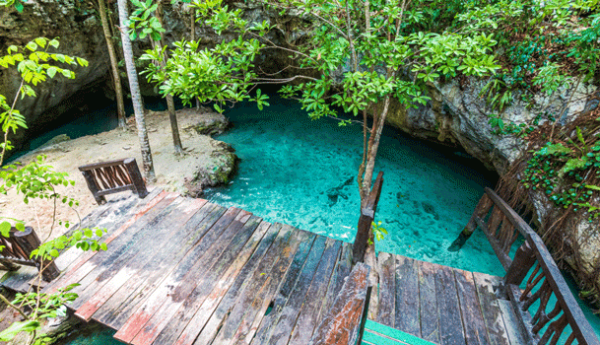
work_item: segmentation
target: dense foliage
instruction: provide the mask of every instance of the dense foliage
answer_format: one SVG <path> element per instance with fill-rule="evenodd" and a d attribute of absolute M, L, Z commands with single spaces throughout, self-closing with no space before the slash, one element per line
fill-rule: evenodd
<path fill-rule="evenodd" d="M 165 66 L 151 63 L 147 71 L 149 79 L 159 85 L 162 94 L 178 96 L 188 103 L 195 99 L 205 102 L 213 102 L 216 111 L 222 111 L 226 102 L 238 102 L 246 99 L 256 101 L 259 107 L 268 105 L 267 96 L 257 90 L 254 97 L 250 92 L 260 83 L 274 83 L 287 84 L 281 91 L 284 96 L 298 99 L 314 120 L 323 116 L 337 117 L 338 109 L 363 117 L 364 133 L 364 152 L 358 174 L 359 189 L 363 202 L 370 189 L 382 129 L 392 99 L 409 107 L 427 103 L 426 85 L 438 79 L 459 76 L 488 76 L 499 68 L 491 51 L 497 42 L 490 35 L 472 30 L 447 28 L 441 31 L 420 26 L 418 13 L 430 6 L 430 1 L 354 1 L 336 2 L 320 0 L 268 2 L 259 1 L 267 10 L 276 10 L 282 17 L 289 11 L 299 12 L 313 23 L 307 41 L 298 46 L 282 46 L 271 40 L 276 27 L 267 21 L 252 23 L 242 18 L 240 10 L 232 10 L 219 0 L 193 2 L 198 22 L 218 34 L 226 32 L 235 34 L 236 39 L 226 40 L 211 47 L 201 47 L 200 41 L 177 41 Z M 254 68 L 254 61 L 258 54 L 271 49 L 280 50 L 290 54 L 292 64 L 283 68 L 292 70 L 292 77 L 281 77 L 278 72 L 268 76 L 258 74 Z M 157 49 L 148 52 L 141 59 L 158 61 L 163 52 Z M 373 113 L 374 124 L 368 129 L 367 112 Z"/>

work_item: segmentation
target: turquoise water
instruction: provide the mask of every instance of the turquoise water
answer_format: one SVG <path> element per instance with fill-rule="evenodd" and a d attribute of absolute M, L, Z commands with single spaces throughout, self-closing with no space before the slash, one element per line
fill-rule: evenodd
<path fill-rule="evenodd" d="M 67 342 L 63 345 L 120 345 L 125 344 L 118 341 L 113 338 L 115 331 L 108 329 L 104 329 L 99 331 L 84 335 L 79 336 L 75 339 Z"/>
<path fill-rule="evenodd" d="M 361 156 L 362 132 L 359 124 L 342 127 L 333 119 L 310 120 L 297 103 L 272 97 L 271 106 L 260 112 L 253 104 L 240 105 L 226 113 L 235 126 L 217 139 L 232 144 L 241 159 L 238 174 L 228 186 L 208 191 L 208 199 L 219 204 L 244 208 L 270 221 L 276 221 L 352 243 L 355 235 L 360 206 L 356 177 Z M 460 252 L 447 252 L 447 248 L 466 224 L 483 191 L 484 186 L 492 186 L 492 181 L 483 174 L 459 162 L 464 161 L 479 165 L 476 160 L 466 158 L 451 150 L 444 150 L 404 136 L 391 129 L 385 129 L 382 139 L 375 171 L 384 171 L 384 183 L 376 218 L 389 233 L 384 240 L 376 244 L 376 249 L 468 270 L 500 275 L 504 271 L 482 232 L 477 232 Z"/>

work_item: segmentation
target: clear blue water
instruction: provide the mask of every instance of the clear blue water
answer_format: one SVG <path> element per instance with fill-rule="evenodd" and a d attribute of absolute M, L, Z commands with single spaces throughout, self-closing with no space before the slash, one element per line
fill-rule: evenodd
<path fill-rule="evenodd" d="M 332 119 L 310 120 L 297 103 L 272 97 L 271 106 L 260 112 L 254 104 L 243 104 L 226 113 L 235 126 L 217 139 L 232 144 L 241 160 L 238 174 L 228 186 L 208 191 L 208 199 L 219 204 L 244 208 L 270 221 L 277 221 L 348 242 L 354 241 L 360 205 L 356 176 L 361 157 L 362 139 L 361 125 L 357 124 L 341 127 Z M 377 250 L 395 253 L 468 270 L 500 275 L 503 270 L 482 232 L 477 232 L 460 252 L 450 252 L 446 250 L 468 221 L 475 206 L 482 194 L 484 186 L 492 186 L 492 182 L 481 173 L 457 161 L 466 159 L 450 150 L 443 150 L 400 134 L 388 128 L 383 135 L 375 171 L 384 171 L 384 183 L 376 218 L 389 233 L 384 240 L 376 244 Z M 473 158 L 470 163 L 478 164 Z"/>
<path fill-rule="evenodd" d="M 337 121 L 330 119 L 311 121 L 296 103 L 274 97 L 270 100 L 271 106 L 260 112 L 255 105 L 240 104 L 226 114 L 234 124 L 233 128 L 217 138 L 232 145 L 241 159 L 238 173 L 228 186 L 207 191 L 207 199 L 225 206 L 236 206 L 250 211 L 270 221 L 277 221 L 349 242 L 354 240 L 359 212 L 359 199 L 356 180 L 362 145 L 362 134 L 360 125 L 339 127 Z M 503 270 L 484 235 L 478 230 L 461 250 L 455 253 L 446 250 L 467 222 L 485 187 L 494 185 L 494 175 L 486 174 L 477 161 L 455 150 L 426 143 L 398 134 L 396 130 L 388 128 L 384 131 L 376 171 L 384 170 L 384 183 L 376 219 L 390 232 L 383 241 L 376 243 L 377 250 L 400 254 L 419 259 L 473 271 L 503 276 Z M 56 129 L 38 140 L 40 145 L 58 134 L 67 134 L 72 137 L 93 134 L 117 127 L 114 105 L 97 110 L 91 115 Z M 67 345 L 116 345 L 121 343 L 111 338 L 114 332 L 108 330 L 70 340 Z M 600 319 L 580 300 L 584 312 L 600 336 Z M 163 109 L 162 102 L 145 104 L 156 110 Z"/>

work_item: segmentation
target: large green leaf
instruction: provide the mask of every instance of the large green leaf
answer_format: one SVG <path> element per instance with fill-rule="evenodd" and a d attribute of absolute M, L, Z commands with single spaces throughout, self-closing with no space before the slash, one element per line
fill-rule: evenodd
<path fill-rule="evenodd" d="M 41 327 L 40 322 L 31 320 L 29 321 L 19 322 L 15 322 L 6 329 L 0 332 L 0 341 L 9 341 L 13 339 L 16 335 L 22 332 L 32 332 L 36 330 Z"/>

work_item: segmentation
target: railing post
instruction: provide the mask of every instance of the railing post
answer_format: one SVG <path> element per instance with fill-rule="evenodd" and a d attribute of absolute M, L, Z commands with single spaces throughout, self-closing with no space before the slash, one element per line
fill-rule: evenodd
<path fill-rule="evenodd" d="M 460 250 L 470 237 L 477 228 L 476 217 L 484 217 L 492 206 L 492 202 L 486 193 L 481 198 L 476 207 L 468 223 L 461 232 L 456 240 L 449 246 L 448 251 L 454 252 Z"/>
<path fill-rule="evenodd" d="M 505 284 L 511 284 L 519 286 L 524 279 L 527 275 L 530 269 L 534 264 L 536 260 L 535 252 L 534 252 L 529 243 L 530 242 L 526 240 L 517 250 L 515 256 L 511 265 L 508 270 L 504 279 Z"/>
<path fill-rule="evenodd" d="M 106 203 L 106 200 L 104 196 L 100 196 L 98 195 L 99 189 L 93 176 L 93 175 L 92 171 L 88 170 L 84 171 L 81 171 L 86 181 L 86 182 L 96 201 L 99 205 Z"/>
<path fill-rule="evenodd" d="M 365 253 L 367 246 L 372 222 L 373 222 L 379 199 L 381 192 L 383 181 L 383 172 L 379 172 L 374 184 L 365 204 L 365 207 L 361 208 L 361 215 L 359 219 L 356 236 L 353 247 L 353 263 L 363 262 Z"/>
<path fill-rule="evenodd" d="M 141 198 L 145 198 L 148 194 L 148 192 L 144 181 L 138 166 L 136 162 L 135 158 L 129 158 L 124 161 L 124 164 L 129 174 L 131 181 L 134 186 L 136 194 Z"/>
<path fill-rule="evenodd" d="M 24 231 L 19 231 L 14 233 L 14 237 L 15 241 L 23 250 L 29 256 L 31 255 L 32 251 L 38 248 L 41 244 L 40 240 L 35 232 L 32 227 L 26 227 Z M 56 278 L 60 275 L 60 271 L 56 265 L 53 261 L 49 263 L 45 261 L 42 261 L 42 267 L 37 267 L 40 269 L 45 268 L 42 272 L 42 276 L 45 281 L 50 281 Z"/>

